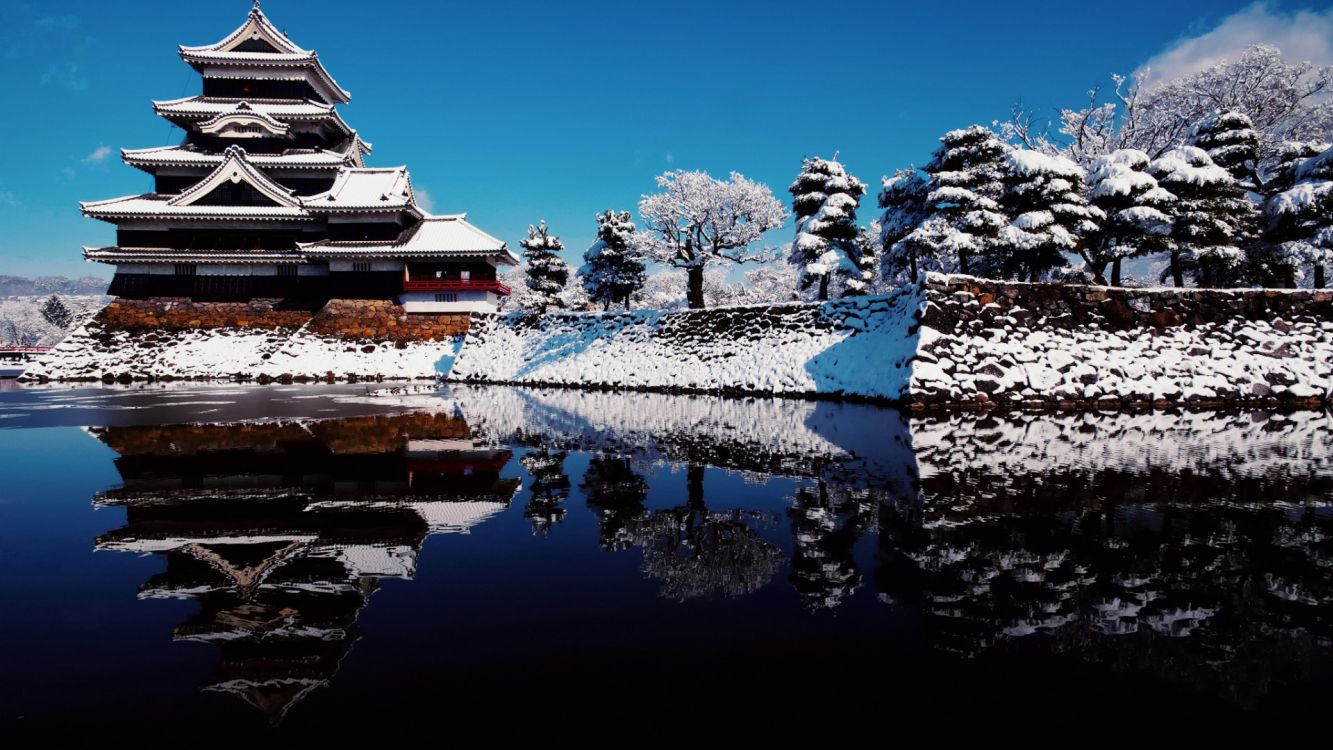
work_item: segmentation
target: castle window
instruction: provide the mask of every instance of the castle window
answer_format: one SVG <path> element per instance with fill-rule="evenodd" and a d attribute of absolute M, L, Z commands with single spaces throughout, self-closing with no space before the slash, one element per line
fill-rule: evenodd
<path fill-rule="evenodd" d="M 174 264 L 174 275 L 179 276 L 192 276 L 197 275 L 197 267 L 195 264 L 185 263 Z"/>
<path fill-rule="evenodd" d="M 436 293 L 434 296 L 434 301 L 443 303 L 446 302 L 458 302 L 458 297 L 457 293 Z"/>
<path fill-rule="evenodd" d="M 352 265 L 353 272 L 371 272 L 371 262 L 354 262 Z"/>
<path fill-rule="evenodd" d="M 298 267 L 294 265 L 283 265 L 277 267 L 277 276 L 284 277 L 294 277 L 298 275 Z"/>

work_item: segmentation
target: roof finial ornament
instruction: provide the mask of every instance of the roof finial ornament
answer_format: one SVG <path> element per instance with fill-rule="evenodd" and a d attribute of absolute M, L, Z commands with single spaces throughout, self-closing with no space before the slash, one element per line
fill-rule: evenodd
<path fill-rule="evenodd" d="M 253 0 L 252 12 L 261 12 L 260 4 L 260 0 Z"/>

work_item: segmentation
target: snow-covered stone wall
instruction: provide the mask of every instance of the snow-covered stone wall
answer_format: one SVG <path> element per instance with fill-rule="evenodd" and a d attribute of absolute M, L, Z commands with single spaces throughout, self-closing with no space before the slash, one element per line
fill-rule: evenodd
<path fill-rule="evenodd" d="M 241 303 L 202 303 L 179 300 L 116 301 L 71 334 L 24 372 L 24 380 L 76 380 L 214 379 L 297 380 L 436 379 L 448 371 L 469 320 L 463 316 L 409 316 L 388 302 L 333 300 L 318 311 L 282 308 L 265 301 Z"/>
<path fill-rule="evenodd" d="M 928 280 L 920 341 L 912 374 L 911 401 L 922 406 L 998 405 L 1200 406 L 1252 403 L 1312 406 L 1327 402 L 1333 385 L 1333 291 L 1131 289 L 1053 284 L 1022 284 L 955 276 L 933 276 Z"/>
<path fill-rule="evenodd" d="M 487 382 L 672 391 L 836 396 L 897 400 L 906 399 L 911 360 L 916 350 L 917 317 L 923 301 L 921 288 L 908 288 L 890 295 L 838 300 L 821 305 L 796 303 L 671 312 L 645 311 L 536 315 L 519 313 L 476 317 L 448 379 L 459 382 Z"/>
<path fill-rule="evenodd" d="M 1241 405 L 1313 407 L 1329 403 L 1333 384 L 1333 291 L 1131 289 L 1051 284 L 1023 284 L 955 276 L 931 276 L 925 283 L 886 295 L 812 303 L 741 306 L 689 311 L 475 315 L 469 319 L 408 315 L 388 303 L 333 301 L 319 312 L 186 306 L 160 310 L 113 306 L 70 336 L 30 370 L 27 378 L 61 380 L 97 379 L 232 378 L 261 380 L 432 379 L 447 376 L 450 381 L 633 390 L 855 398 L 904 402 L 921 409 L 990 406 L 1030 408 L 1210 407 Z"/>

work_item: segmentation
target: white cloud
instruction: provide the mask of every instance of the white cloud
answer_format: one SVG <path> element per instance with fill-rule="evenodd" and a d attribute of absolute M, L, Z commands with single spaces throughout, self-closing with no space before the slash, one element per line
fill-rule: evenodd
<path fill-rule="evenodd" d="M 112 154 L 112 149 L 105 145 L 100 145 L 96 149 L 81 160 L 85 164 L 97 165 L 102 163 Z"/>
<path fill-rule="evenodd" d="M 1150 82 L 1160 82 L 1199 71 L 1226 60 L 1234 60 L 1248 47 L 1255 44 L 1268 44 L 1280 49 L 1286 62 L 1309 61 L 1318 65 L 1333 65 L 1333 8 L 1320 11 L 1305 10 L 1286 12 L 1276 9 L 1266 2 L 1257 2 L 1225 18 L 1211 30 L 1195 36 L 1181 38 L 1145 63 L 1143 67 L 1149 70 Z"/>
<path fill-rule="evenodd" d="M 425 212 L 433 213 L 434 207 L 433 199 L 425 188 L 414 187 L 413 192 L 417 203 Z"/>
<path fill-rule="evenodd" d="M 54 84 L 73 91 L 79 91 L 87 88 L 87 79 L 82 75 L 79 65 L 69 61 L 58 61 L 49 66 L 40 78 L 41 85 L 45 86 Z"/>

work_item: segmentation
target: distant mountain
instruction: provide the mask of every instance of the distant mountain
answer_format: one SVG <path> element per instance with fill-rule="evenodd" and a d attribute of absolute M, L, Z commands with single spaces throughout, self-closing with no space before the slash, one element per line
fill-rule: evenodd
<path fill-rule="evenodd" d="M 0 275 L 0 297 L 58 294 L 63 295 L 105 295 L 108 285 L 107 280 L 89 276 L 77 279 L 58 276 L 47 276 L 32 278 Z"/>

